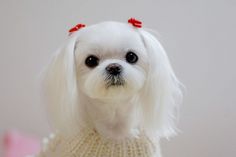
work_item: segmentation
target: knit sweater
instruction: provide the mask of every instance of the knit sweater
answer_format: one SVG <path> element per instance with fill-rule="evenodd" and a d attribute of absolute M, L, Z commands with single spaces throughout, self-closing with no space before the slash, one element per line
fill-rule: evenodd
<path fill-rule="evenodd" d="M 94 130 L 88 129 L 83 129 L 80 133 L 73 137 L 63 136 L 58 133 L 52 138 L 46 144 L 41 152 L 35 157 L 160 157 L 159 153 L 160 153 L 158 141 L 151 140 L 145 135 L 141 134 L 136 138 L 126 139 L 117 141 L 109 139 L 103 137 L 98 133 Z"/>

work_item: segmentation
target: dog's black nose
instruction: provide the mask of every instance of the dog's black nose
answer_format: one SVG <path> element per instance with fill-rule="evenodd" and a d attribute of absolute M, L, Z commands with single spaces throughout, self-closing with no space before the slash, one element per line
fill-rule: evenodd
<path fill-rule="evenodd" d="M 110 64 L 105 68 L 108 73 L 112 75 L 119 75 L 120 74 L 122 70 L 122 66 L 120 64 L 116 63 L 112 63 Z"/>

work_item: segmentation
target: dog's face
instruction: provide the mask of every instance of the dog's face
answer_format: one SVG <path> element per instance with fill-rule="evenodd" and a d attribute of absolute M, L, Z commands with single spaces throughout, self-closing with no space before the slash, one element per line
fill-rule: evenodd
<path fill-rule="evenodd" d="M 148 56 L 142 39 L 138 33 L 131 26 L 123 24 L 115 23 L 110 23 L 106 22 L 89 27 L 79 32 L 77 41 L 75 46 L 76 64 L 76 68 L 78 83 L 78 87 L 87 95 L 92 98 L 103 99 L 119 99 L 117 100 L 125 99 L 134 95 L 139 92 L 139 91 L 143 86 L 146 78 L 148 66 Z"/>

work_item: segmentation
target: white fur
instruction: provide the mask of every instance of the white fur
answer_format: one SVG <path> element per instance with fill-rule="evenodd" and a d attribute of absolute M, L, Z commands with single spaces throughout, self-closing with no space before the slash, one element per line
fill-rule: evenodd
<path fill-rule="evenodd" d="M 129 24 L 125 24 L 116 22 L 105 22 L 84 28 L 72 34 L 62 48 L 59 49 L 46 71 L 44 80 L 49 111 L 54 128 L 62 132 L 69 133 L 78 132 L 81 127 L 90 127 L 95 129 L 103 136 L 115 139 L 137 136 L 140 131 L 144 131 L 150 138 L 157 137 L 167 137 L 174 134 L 176 129 L 174 121 L 179 100 L 181 100 L 182 96 L 180 88 L 180 84 L 172 69 L 167 56 L 164 50 L 158 40 L 153 35 L 141 28 L 136 28 Z M 111 63 L 119 63 L 124 68 L 123 75 L 125 82 L 125 86 L 117 87 L 106 88 L 104 80 L 105 75 L 104 72 L 106 66 Z M 91 54 L 99 56 L 100 60 L 99 65 L 93 69 L 89 68 L 85 65 L 85 58 Z M 128 50 L 131 50 L 137 54 L 140 60 L 135 64 L 130 64 L 125 61 L 125 56 Z"/>

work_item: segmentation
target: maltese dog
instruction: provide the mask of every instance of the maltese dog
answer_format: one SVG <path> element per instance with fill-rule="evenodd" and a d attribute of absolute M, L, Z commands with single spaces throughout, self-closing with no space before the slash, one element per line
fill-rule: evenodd
<path fill-rule="evenodd" d="M 45 89 L 45 94 L 48 105 L 49 114 L 55 133 L 46 141 L 47 142 L 38 156 L 63 157 L 134 157 L 138 156 L 143 157 L 160 157 L 159 139 L 162 137 L 168 137 L 175 134 L 176 130 L 175 123 L 177 107 L 182 98 L 180 83 L 174 73 L 164 49 L 158 40 L 149 30 L 142 28 L 141 22 L 131 18 L 128 23 L 110 22 L 104 22 L 86 27 L 80 24 L 71 29 L 69 37 L 65 44 L 57 52 L 45 72 L 45 77 L 44 81 Z"/>

